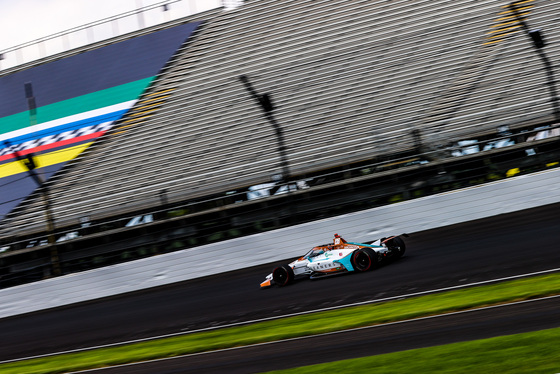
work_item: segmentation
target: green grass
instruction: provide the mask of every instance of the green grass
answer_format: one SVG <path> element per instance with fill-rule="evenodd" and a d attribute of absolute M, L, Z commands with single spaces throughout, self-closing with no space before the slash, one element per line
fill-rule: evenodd
<path fill-rule="evenodd" d="M 296 374 L 334 373 L 338 372 L 349 373 L 375 373 L 381 374 L 424 373 L 453 374 L 491 373 L 510 374 L 529 373 L 544 373 L 549 374 L 560 373 L 560 352 L 558 346 L 560 339 L 560 328 L 493 338 L 411 350 L 393 353 L 321 364 L 285 370 L 268 372 L 268 374 Z"/>
<path fill-rule="evenodd" d="M 0 373 L 59 373 L 140 361 L 271 341 L 301 336 L 310 335 L 425 316 L 520 300 L 524 300 L 543 296 L 560 294 L 560 273 L 553 274 L 458 290 L 400 300 L 347 308 L 286 318 L 244 326 L 227 328 L 117 347 L 103 348 L 85 352 L 67 354 L 0 365 Z"/>

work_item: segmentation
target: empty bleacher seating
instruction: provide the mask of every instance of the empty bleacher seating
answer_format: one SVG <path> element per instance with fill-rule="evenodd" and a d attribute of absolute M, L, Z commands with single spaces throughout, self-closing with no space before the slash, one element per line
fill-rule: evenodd
<path fill-rule="evenodd" d="M 270 93 L 276 107 L 274 115 L 284 132 L 290 171 L 295 176 L 415 148 L 414 130 L 418 129 L 424 150 L 438 149 L 452 142 L 495 131 L 503 123 L 513 127 L 528 119 L 551 120 L 552 115 L 543 67 L 530 42 L 521 30 L 505 35 L 501 41 L 488 44 L 488 33 L 495 29 L 497 16 L 509 2 L 490 0 L 460 0 L 443 2 L 430 0 L 359 1 L 337 0 L 254 0 L 237 9 L 221 12 L 209 18 L 175 56 L 134 108 L 100 141 L 76 159 L 62 172 L 48 182 L 56 225 L 75 224 L 84 215 L 93 220 L 159 206 L 164 192 L 168 202 L 178 202 L 265 182 L 281 172 L 277 140 L 273 129 L 237 77 L 247 73 L 258 93 Z M 42 226 L 42 201 L 36 196 L 28 200 L 3 222 L 2 236 Z M 544 30 L 548 40 L 560 40 L 559 3 L 552 1 L 535 1 L 526 22 Z M 560 57 L 558 43 L 551 44 L 547 50 L 554 60 Z"/>

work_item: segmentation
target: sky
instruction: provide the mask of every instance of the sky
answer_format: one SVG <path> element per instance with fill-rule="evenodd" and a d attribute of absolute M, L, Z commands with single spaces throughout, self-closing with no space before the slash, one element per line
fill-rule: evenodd
<path fill-rule="evenodd" d="M 0 0 L 0 51 L 34 40 L 89 23 L 154 4 L 163 4 L 167 0 Z M 152 18 L 161 18 L 164 22 L 166 17 L 180 18 L 175 15 L 185 16 L 221 6 L 221 0 L 168 0 L 170 12 L 164 13 L 160 7 L 151 12 Z M 106 30 L 126 30 L 127 25 L 122 22 L 117 26 L 111 25 Z M 138 24 L 138 16 L 130 16 L 128 22 Z M 143 22 L 151 22 L 148 18 Z"/>

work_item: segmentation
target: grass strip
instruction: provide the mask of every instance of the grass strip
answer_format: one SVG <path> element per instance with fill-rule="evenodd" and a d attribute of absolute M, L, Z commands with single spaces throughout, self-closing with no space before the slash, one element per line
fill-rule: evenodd
<path fill-rule="evenodd" d="M 463 289 L 393 301 L 359 306 L 286 318 L 243 326 L 227 328 L 117 347 L 104 348 L 83 352 L 65 354 L 10 363 L 0 365 L 0 373 L 34 374 L 43 373 L 60 373 L 141 361 L 259 343 L 323 333 L 444 313 L 552 295 L 560 294 L 560 272 L 547 275 L 532 277 L 489 285 Z M 325 319 L 331 323 L 325 324 Z"/>
<path fill-rule="evenodd" d="M 296 374 L 334 373 L 338 372 L 351 373 L 380 373 L 384 374 L 421 373 L 455 374 L 490 373 L 510 374 L 527 373 L 541 373 L 551 374 L 560 372 L 560 361 L 558 357 L 558 341 L 560 341 L 560 328 L 525 333 L 418 349 L 320 364 L 279 371 L 271 371 L 266 374 Z"/>

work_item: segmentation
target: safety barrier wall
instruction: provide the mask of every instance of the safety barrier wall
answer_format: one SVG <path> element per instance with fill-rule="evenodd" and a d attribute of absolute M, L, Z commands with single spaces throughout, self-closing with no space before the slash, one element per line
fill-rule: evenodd
<path fill-rule="evenodd" d="M 413 200 L 254 235 L 93 270 L 0 290 L 0 318 L 126 293 L 281 260 L 298 256 L 314 245 L 329 241 L 335 231 L 354 241 L 367 241 L 391 234 L 410 233 L 550 204 L 560 202 L 560 168 L 548 171 L 521 176 L 488 184 Z"/>

